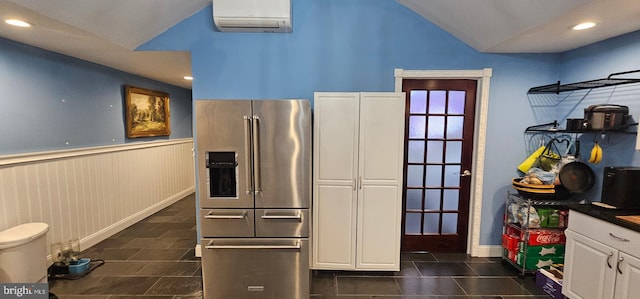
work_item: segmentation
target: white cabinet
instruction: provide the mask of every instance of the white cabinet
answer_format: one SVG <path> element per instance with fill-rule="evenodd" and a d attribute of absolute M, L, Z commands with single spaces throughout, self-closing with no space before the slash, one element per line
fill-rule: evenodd
<path fill-rule="evenodd" d="M 313 249 L 312 268 L 338 270 L 399 270 L 402 205 L 402 172 L 403 166 L 405 93 L 314 93 L 314 156 Z"/>
<path fill-rule="evenodd" d="M 565 275 L 563 283 L 563 293 L 571 298 L 613 298 L 615 275 L 616 250 L 599 242 L 567 229 L 565 233 L 567 238 L 565 258 Z"/>
<path fill-rule="evenodd" d="M 615 298 L 622 299 L 628 299 L 637 298 L 640 294 L 640 259 L 624 252 L 620 252 L 618 259 L 619 263 L 618 264 L 620 268 L 617 275 L 615 293 Z"/>
<path fill-rule="evenodd" d="M 565 260 L 565 267 L 563 285 L 563 294 L 572 299 L 627 299 L 636 298 L 640 292 L 640 259 L 632 254 L 640 254 L 640 233 L 598 219 L 572 210 L 569 216 L 569 227 L 565 233 L 567 238 Z"/>

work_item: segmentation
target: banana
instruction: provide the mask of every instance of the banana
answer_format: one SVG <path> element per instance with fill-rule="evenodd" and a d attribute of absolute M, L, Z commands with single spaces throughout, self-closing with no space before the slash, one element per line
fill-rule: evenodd
<path fill-rule="evenodd" d="M 598 151 L 597 155 L 596 164 L 601 162 L 603 156 L 603 152 L 601 147 L 598 143 L 597 145 L 597 149 L 598 147 L 597 151 Z"/>
<path fill-rule="evenodd" d="M 600 146 L 596 140 L 594 143 L 594 144 L 593 148 L 592 148 L 589 160 L 588 159 L 589 163 L 596 164 L 600 163 L 602 159 L 602 150 Z"/>
<path fill-rule="evenodd" d="M 590 163 L 595 163 L 597 156 L 597 143 L 594 142 L 594 145 L 591 150 L 590 157 L 588 161 Z"/>

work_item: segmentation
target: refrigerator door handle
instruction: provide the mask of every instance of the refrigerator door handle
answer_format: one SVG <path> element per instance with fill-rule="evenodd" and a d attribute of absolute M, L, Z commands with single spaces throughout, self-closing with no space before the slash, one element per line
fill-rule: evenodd
<path fill-rule="evenodd" d="M 297 250 L 301 249 L 301 244 L 298 240 L 294 245 L 214 245 L 214 241 L 212 239 L 205 247 L 205 249 L 297 249 Z"/>
<path fill-rule="evenodd" d="M 244 128 L 245 140 L 244 144 L 245 146 L 245 176 L 246 190 L 246 194 L 250 194 L 253 192 L 253 188 L 251 178 L 251 153 L 250 142 L 251 144 L 250 136 L 251 118 L 248 116 L 244 116 Z"/>
<path fill-rule="evenodd" d="M 263 213 L 265 214 L 260 217 L 263 219 L 296 219 L 301 220 L 302 218 L 302 213 L 299 211 L 297 211 L 295 215 L 268 215 L 267 212 Z"/>
<path fill-rule="evenodd" d="M 247 212 L 245 211 L 241 212 L 243 213 L 239 215 L 235 214 L 226 214 L 228 215 L 221 214 L 215 215 L 214 216 L 213 211 L 203 217 L 206 219 L 242 219 L 246 218 Z"/>
<path fill-rule="evenodd" d="M 255 115 L 253 117 L 253 138 L 254 150 L 253 154 L 254 160 L 254 172 L 255 188 L 254 193 L 258 194 L 258 193 L 262 191 L 261 187 L 260 158 L 260 151 L 259 128 L 259 117 Z"/>

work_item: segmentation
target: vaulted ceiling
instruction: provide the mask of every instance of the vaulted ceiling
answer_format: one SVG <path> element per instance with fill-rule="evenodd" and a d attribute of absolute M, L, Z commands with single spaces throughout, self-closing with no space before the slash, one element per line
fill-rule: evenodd
<path fill-rule="evenodd" d="M 183 76 L 191 74 L 190 57 L 188 52 L 133 51 L 140 45 L 211 4 L 210 0 L 0 0 L 0 19 L 22 18 L 34 25 L 29 31 L 0 24 L 0 36 L 9 39 L 171 84 L 187 88 L 191 87 L 190 81 L 184 81 Z M 640 0 L 484 0 L 480 1 L 458 0 L 396 0 L 400 3 L 463 41 L 479 51 L 490 53 L 521 53 L 562 52 L 627 33 L 640 30 Z M 570 31 L 568 27 L 584 21 L 592 21 L 599 24 L 589 31 Z"/>

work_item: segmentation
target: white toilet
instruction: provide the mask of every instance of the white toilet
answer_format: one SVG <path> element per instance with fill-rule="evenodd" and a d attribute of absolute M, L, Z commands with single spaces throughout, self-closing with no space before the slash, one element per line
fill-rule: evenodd
<path fill-rule="evenodd" d="M 0 283 L 47 283 L 47 257 L 46 234 L 50 228 L 47 223 L 25 223 L 0 232 Z"/>

